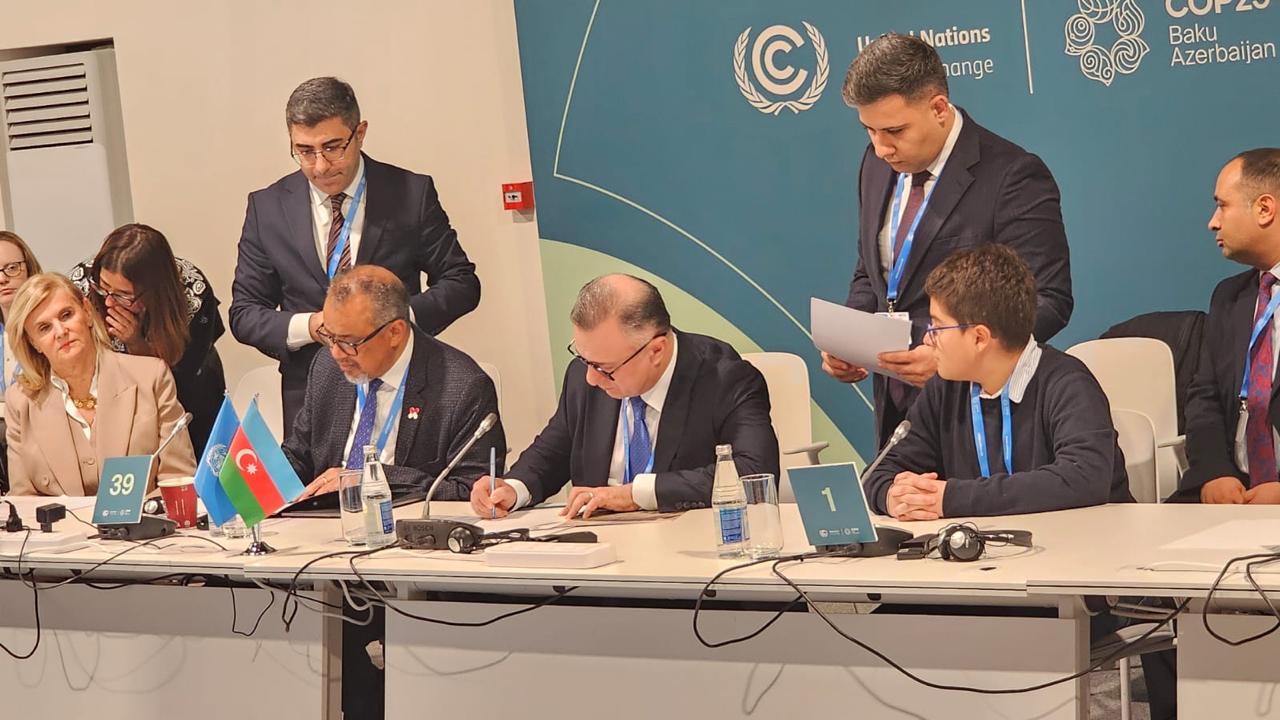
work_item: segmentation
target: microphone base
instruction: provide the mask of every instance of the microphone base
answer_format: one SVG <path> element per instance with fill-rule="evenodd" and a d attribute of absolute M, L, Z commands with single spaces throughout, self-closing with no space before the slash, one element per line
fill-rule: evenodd
<path fill-rule="evenodd" d="M 900 529 L 882 526 L 876 526 L 877 541 L 869 543 L 858 543 L 815 546 L 816 553 L 854 557 L 876 557 L 896 555 L 900 546 L 906 541 L 913 537 L 912 533 Z"/>

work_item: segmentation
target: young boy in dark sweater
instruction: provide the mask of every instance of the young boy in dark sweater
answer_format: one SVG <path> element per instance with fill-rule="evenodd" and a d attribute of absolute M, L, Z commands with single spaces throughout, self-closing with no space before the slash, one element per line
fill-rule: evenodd
<path fill-rule="evenodd" d="M 932 321 L 923 339 L 936 353 L 938 369 L 908 413 L 912 429 L 863 484 L 874 511 L 902 520 L 1018 514 L 1133 501 L 1106 396 L 1087 368 L 1077 359 L 1035 341 L 1032 335 L 1036 306 L 1035 279 L 1016 253 L 1003 245 L 989 244 L 950 255 L 926 280 Z"/>

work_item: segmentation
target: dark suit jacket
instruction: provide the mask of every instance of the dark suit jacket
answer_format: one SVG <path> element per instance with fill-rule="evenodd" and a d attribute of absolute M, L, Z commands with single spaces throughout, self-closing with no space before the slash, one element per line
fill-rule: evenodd
<path fill-rule="evenodd" d="M 474 361 L 464 353 L 415 329 L 415 343 L 407 374 L 408 379 L 396 439 L 395 464 L 384 466 L 394 495 L 426 491 L 429 483 L 465 444 L 488 413 L 497 411 L 497 396 L 492 381 Z M 326 470 L 344 465 L 343 448 L 350 433 L 356 405 L 356 387 L 345 378 L 328 352 L 316 353 L 310 369 L 305 401 L 282 447 L 302 482 L 307 483 Z M 441 500 L 467 500 L 474 480 L 489 472 L 489 448 L 496 448 L 499 474 L 503 471 L 506 441 L 500 421 L 467 452 L 434 496 Z"/>
<path fill-rule="evenodd" d="M 301 405 L 308 369 L 319 345 L 311 344 L 292 352 L 286 346 L 288 323 L 293 314 L 321 309 L 329 282 L 317 252 L 308 182 L 300 170 L 250 195 L 238 253 L 229 317 L 233 337 L 280 361 L 286 432 Z M 393 271 L 406 286 L 418 326 L 434 335 L 479 304 L 480 283 L 441 205 L 432 179 L 364 157 L 367 183 L 364 220 L 356 264 L 375 264 Z M 423 292 L 421 274 L 426 272 L 428 289 Z"/>
<path fill-rule="evenodd" d="M 1037 341 L 1047 342 L 1068 323 L 1073 307 L 1068 246 L 1061 214 L 1059 192 L 1051 173 L 1039 157 L 983 128 L 964 113 L 963 125 L 919 225 L 904 272 L 895 310 L 909 313 L 915 326 L 913 342 L 918 343 L 929 320 L 929 299 L 923 288 L 928 274 L 955 251 L 990 242 L 1003 243 L 1015 249 L 1032 270 L 1037 284 L 1038 304 L 1034 331 Z M 859 254 L 846 305 L 867 312 L 887 311 L 887 284 L 881 269 L 879 235 L 898 175 L 868 146 L 862 161 L 859 184 Z M 907 408 L 891 408 L 885 377 L 875 374 L 876 424 L 880 444 L 906 415 L 906 410 L 919 392 L 913 386 L 908 394 Z"/>
<path fill-rule="evenodd" d="M 1201 487 L 1210 480 L 1225 476 L 1237 477 L 1246 488 L 1250 485 L 1248 475 L 1237 466 L 1235 460 L 1235 435 L 1240 413 L 1239 393 L 1243 377 L 1245 357 L 1254 319 L 1258 294 L 1259 270 L 1250 270 L 1219 282 L 1213 294 L 1204 333 L 1197 373 L 1189 389 L 1186 411 L 1186 438 L 1189 467 L 1180 480 L 1178 490 L 1170 499 L 1175 501 L 1198 502 Z M 1272 427 L 1280 427 L 1280 405 L 1277 401 L 1280 383 L 1273 381 L 1273 392 L 1269 414 Z"/>
<path fill-rule="evenodd" d="M 740 474 L 769 473 L 779 476 L 778 442 L 771 424 L 768 391 L 762 375 L 729 345 L 711 337 L 679 332 L 676 363 L 658 427 L 653 466 L 658 509 L 665 512 L 710 507 L 716 444 L 732 443 L 736 465 Z M 621 402 L 586 382 L 586 365 L 575 361 L 567 368 L 558 407 L 548 424 L 513 466 L 508 476 L 525 482 L 535 504 L 556 493 L 567 481 L 579 486 L 606 486 L 615 443 Z"/>

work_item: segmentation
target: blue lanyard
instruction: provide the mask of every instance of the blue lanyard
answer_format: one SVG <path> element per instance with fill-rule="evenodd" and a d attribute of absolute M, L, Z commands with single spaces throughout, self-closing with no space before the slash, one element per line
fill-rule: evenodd
<path fill-rule="evenodd" d="M 982 477 L 990 477 L 991 473 L 988 459 L 987 440 L 980 396 L 980 386 L 976 383 L 971 383 L 971 413 L 975 445 Z M 1002 442 L 1003 458 L 1006 472 L 1012 474 L 1013 470 L 1013 447 L 1011 409 L 1008 382 L 1000 393 L 1002 417 Z"/>
<path fill-rule="evenodd" d="M 367 175 L 362 175 L 350 207 L 345 216 L 342 228 L 332 255 L 329 260 L 327 274 L 330 281 L 336 275 L 342 254 L 348 243 L 349 234 L 366 186 Z"/>
<path fill-rule="evenodd" d="M 1255 324 L 1253 328 L 1246 354 L 1246 359 L 1239 397 L 1242 400 L 1247 400 L 1247 394 L 1253 351 L 1260 334 L 1269 325 L 1276 310 L 1280 303 L 1280 292 L 1275 292 L 1261 316 Z"/>
<path fill-rule="evenodd" d="M 383 427 L 379 435 L 376 446 L 380 457 L 385 447 L 392 429 L 397 421 L 400 409 L 402 405 L 408 375 L 407 371 L 399 386 Z M 366 401 L 366 387 L 362 384 L 357 386 L 357 415 L 362 412 Z"/>
<path fill-rule="evenodd" d="M 630 404 L 624 399 L 622 403 L 621 413 L 622 417 L 623 469 L 623 484 L 630 484 L 634 479 L 631 475 L 629 457 L 629 449 L 631 433 L 630 421 L 628 409 Z M 649 459 L 642 474 L 651 472 L 654 464 L 654 453 L 651 451 Z"/>
<path fill-rule="evenodd" d="M 916 232 L 938 182 L 935 177 L 934 184 L 926 194 L 908 230 L 900 251 L 893 260 L 887 286 L 887 298 L 891 310 L 898 297 L 901 282 Z M 899 206 L 908 174 L 899 174 L 891 210 L 889 236 L 891 248 L 896 241 L 900 225 Z"/>

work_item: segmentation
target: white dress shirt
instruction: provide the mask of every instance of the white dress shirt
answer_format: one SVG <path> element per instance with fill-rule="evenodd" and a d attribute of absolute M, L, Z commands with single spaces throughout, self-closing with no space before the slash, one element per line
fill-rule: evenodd
<path fill-rule="evenodd" d="M 1021 403 L 1026 390 L 1038 367 L 1043 351 L 1033 336 L 1029 339 L 1020 356 L 1009 378 L 1006 383 L 1009 389 L 1009 398 L 1012 403 Z M 990 394 L 983 392 L 979 384 L 980 399 L 997 399 L 1000 393 Z M 971 382 L 971 386 L 977 384 Z"/>
<path fill-rule="evenodd" d="M 4 401 L 3 395 L 8 386 L 13 384 L 16 378 L 16 373 L 18 365 L 10 343 L 4 338 L 3 366 L 0 370 L 3 374 L 0 378 L 0 407 L 3 407 Z M 0 336 L 4 336 L 4 326 L 0 323 Z"/>
<path fill-rule="evenodd" d="M 955 145 L 963 123 L 963 115 L 953 106 L 949 106 L 955 121 L 940 153 L 926 169 L 931 174 L 923 187 L 926 198 L 936 184 Z M 882 272 L 887 280 L 893 262 L 893 240 L 890 236 L 891 223 L 894 206 L 892 200 L 886 209 L 883 223 L 878 237 Z M 898 202 L 898 218 L 900 223 L 906 209 L 907 201 L 911 188 L 911 174 L 903 173 L 905 179 L 901 196 Z"/>
<path fill-rule="evenodd" d="M 50 381 L 53 386 L 60 391 L 63 397 L 64 407 L 71 420 L 78 424 L 86 440 L 92 440 L 92 428 L 90 424 L 84 417 L 76 406 L 70 396 L 68 382 L 51 372 Z M 91 381 L 90 394 L 95 400 L 99 398 L 98 385 L 99 376 L 98 367 L 95 359 L 95 370 Z"/>
<path fill-rule="evenodd" d="M 392 405 L 402 383 L 405 379 L 414 348 L 414 337 L 412 331 L 408 335 L 408 340 L 399 357 L 386 372 L 381 375 L 382 384 L 377 391 L 374 423 L 370 442 L 376 444 L 387 422 Z M 391 418 L 392 425 L 386 443 L 378 456 L 383 464 L 394 464 L 399 422 L 398 418 Z M 343 467 L 349 456 L 361 410 L 358 401 L 350 423 L 350 429 L 345 442 L 342 457 Z M 368 394 L 368 382 L 362 386 Z"/>
<path fill-rule="evenodd" d="M 332 221 L 332 209 L 329 196 L 308 182 L 313 220 L 313 231 L 317 254 L 322 268 L 327 273 L 327 252 L 328 238 Z M 286 343 L 289 350 L 296 350 L 313 342 L 308 327 L 312 313 L 296 313 L 290 318 Z M 352 221 L 348 239 L 348 245 L 353 264 L 357 255 L 361 238 L 369 191 L 367 187 Z M 355 176 L 344 191 L 346 195 L 342 205 L 343 217 L 350 211 L 359 182 L 365 172 L 364 160 L 361 155 Z"/>
<path fill-rule="evenodd" d="M 1248 473 L 1247 443 L 1245 434 L 1248 417 L 1248 412 L 1240 412 L 1238 420 L 1235 438 L 1235 457 L 1237 464 L 1244 472 Z M 1272 366 L 1274 370 L 1280 355 L 1280 308 L 1272 317 L 1271 326 L 1272 350 Z M 1277 457 L 1280 458 L 1280 434 L 1273 429 L 1273 443 L 1276 448 Z M 1267 271 L 1280 279 L 1280 263 Z M 1280 292 L 1280 282 L 1273 286 L 1273 293 Z M 1257 311 L 1258 302 L 1255 302 L 1255 318 Z M 1254 322 L 1250 321 L 1250 333 Z M 1233 389 L 1238 393 L 1239 388 Z"/>
<path fill-rule="evenodd" d="M 678 355 L 677 334 L 669 333 L 673 351 L 668 366 L 653 387 L 639 396 L 646 402 L 645 420 L 650 439 L 651 457 L 655 449 L 661 415 L 670 386 Z M 624 434 L 623 417 L 630 409 L 630 399 L 626 398 L 621 402 L 607 484 L 611 486 L 623 485 L 625 448 L 628 437 Z M 656 498 L 656 473 L 640 473 L 635 476 L 631 484 L 634 502 L 643 510 L 656 510 L 658 506 Z M 523 481 L 514 478 L 505 480 L 516 491 L 517 499 L 513 509 L 526 506 L 531 501 L 531 495 Z M 635 423 L 629 422 L 632 433 L 636 431 Z"/>

